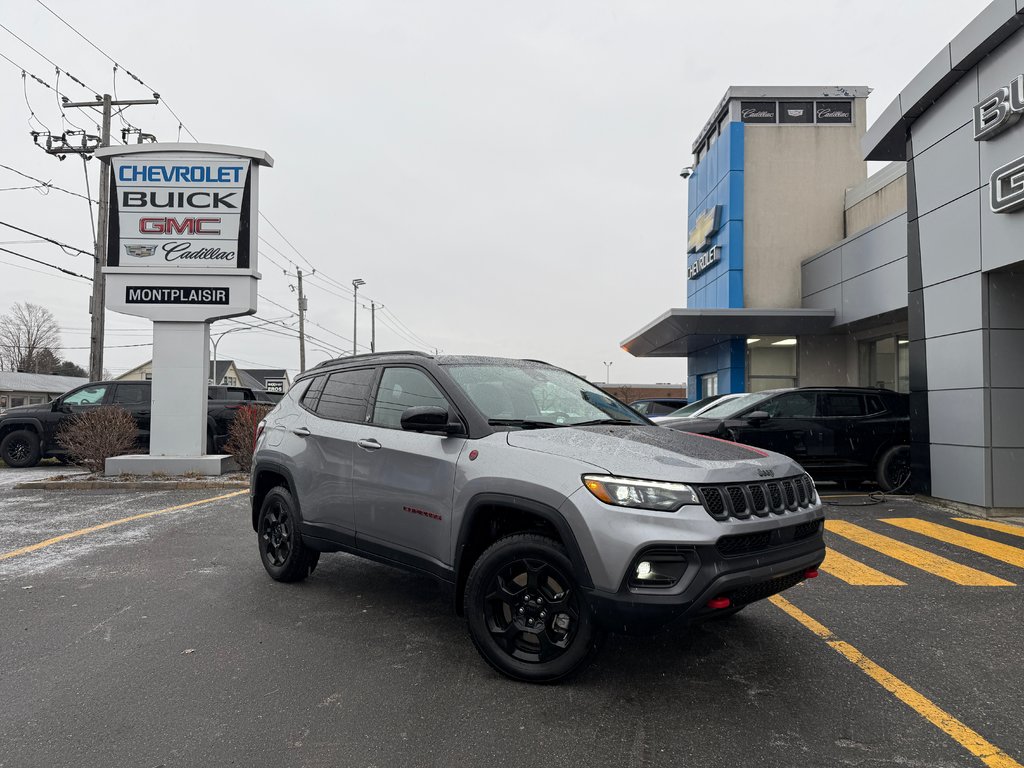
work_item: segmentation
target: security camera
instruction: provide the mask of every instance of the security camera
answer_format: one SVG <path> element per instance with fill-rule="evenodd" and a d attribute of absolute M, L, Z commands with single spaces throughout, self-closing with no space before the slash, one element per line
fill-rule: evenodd
<path fill-rule="evenodd" d="M 689 177 L 693 172 L 694 169 L 693 166 L 688 166 L 681 169 L 680 176 L 685 179 Z"/>

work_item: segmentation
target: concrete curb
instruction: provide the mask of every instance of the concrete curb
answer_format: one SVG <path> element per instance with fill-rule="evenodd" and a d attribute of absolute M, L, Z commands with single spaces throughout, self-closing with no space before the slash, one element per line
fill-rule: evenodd
<path fill-rule="evenodd" d="M 73 481 L 40 480 L 26 482 L 14 485 L 14 490 L 110 490 L 133 491 L 172 490 L 248 489 L 249 485 L 248 481 L 178 481 L 174 480 L 162 481 L 157 480 L 129 481 L 87 480 Z"/>

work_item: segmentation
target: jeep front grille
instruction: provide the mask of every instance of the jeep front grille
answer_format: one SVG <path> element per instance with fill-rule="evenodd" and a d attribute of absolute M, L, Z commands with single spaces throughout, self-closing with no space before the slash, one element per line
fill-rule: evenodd
<path fill-rule="evenodd" d="M 814 504 L 815 496 L 813 484 L 807 475 L 800 475 L 773 481 L 738 484 L 694 485 L 707 512 L 716 520 L 739 519 L 748 519 L 752 516 L 766 517 L 770 514 L 781 515 L 788 511 L 795 511 L 808 508 Z"/>

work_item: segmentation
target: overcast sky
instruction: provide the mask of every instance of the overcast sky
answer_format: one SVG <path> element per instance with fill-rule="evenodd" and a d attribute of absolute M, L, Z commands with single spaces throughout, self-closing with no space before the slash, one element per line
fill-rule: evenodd
<path fill-rule="evenodd" d="M 685 186 L 677 171 L 689 162 L 692 141 L 729 85 L 869 85 L 868 116 L 872 121 L 908 81 L 987 4 L 984 0 L 664 2 L 450 2 L 446 0 L 311 2 L 80 2 L 44 0 L 57 14 L 160 93 L 200 141 L 265 149 L 277 162 L 261 179 L 260 208 L 325 279 L 307 280 L 311 341 L 307 366 L 350 346 L 353 304 L 335 284 L 365 279 L 361 296 L 383 304 L 422 342 L 449 352 L 541 358 L 599 380 L 612 360 L 611 381 L 682 382 L 686 361 L 636 359 L 619 350 L 619 342 L 669 307 L 685 306 Z M 82 162 L 74 157 L 61 162 L 32 146 L 25 94 L 39 121 L 59 134 L 62 122 L 53 93 L 29 80 L 24 89 L 19 69 L 0 59 L 0 163 L 80 193 L 86 189 Z M 88 367 L 89 284 L 0 252 L 0 313 L 19 300 L 42 304 L 55 313 L 63 332 L 64 356 Z M 0 23 L 98 92 L 113 88 L 113 64 L 33 0 L 8 0 L 0 14 Z M 56 192 L 8 189 L 32 184 L 0 167 L 0 220 L 90 250 L 92 239 L 87 201 Z M 249 367 L 298 367 L 298 342 L 288 336 L 244 331 L 225 337 L 218 354 Z M 150 358 L 151 338 L 150 322 L 108 312 L 105 367 L 116 375 Z M 0 246 L 89 275 L 91 261 L 0 226 Z M 164 107 L 137 106 L 127 114 L 131 122 L 164 141 L 176 141 L 179 124 Z M 54 66 L 1 29 L 0 52 L 54 86 Z M 261 258 L 262 296 L 293 310 L 292 278 Z M 414 342 L 396 333 L 378 313 L 378 349 L 409 348 Z M 147 90 L 120 72 L 115 80 L 119 98 L 147 98 Z M 261 220 L 261 234 L 308 272 L 310 266 Z M 261 299 L 258 316 L 295 324 L 290 312 Z M 77 101 L 92 95 L 62 76 L 60 90 Z M 359 341 L 368 345 L 369 312 L 361 309 Z M 87 164 L 95 196 L 98 161 Z M 83 126 L 89 118 L 76 110 L 67 116 Z M 218 321 L 213 334 L 233 326 Z"/>

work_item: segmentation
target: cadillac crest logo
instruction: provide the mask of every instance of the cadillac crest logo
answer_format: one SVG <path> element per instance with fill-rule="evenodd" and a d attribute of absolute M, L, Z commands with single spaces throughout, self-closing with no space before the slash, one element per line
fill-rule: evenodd
<path fill-rule="evenodd" d="M 152 256 L 156 250 L 156 245 L 126 244 L 125 248 L 127 255 L 138 258 L 146 258 Z"/>

